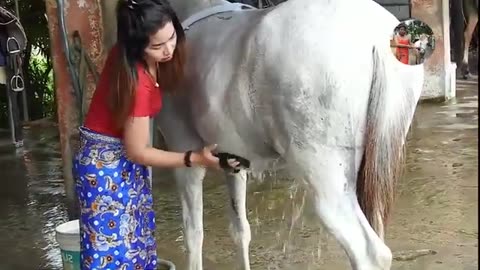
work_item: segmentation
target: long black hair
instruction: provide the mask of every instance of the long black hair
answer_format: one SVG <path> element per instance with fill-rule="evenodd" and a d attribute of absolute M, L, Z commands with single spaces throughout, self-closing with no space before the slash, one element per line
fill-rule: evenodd
<path fill-rule="evenodd" d="M 185 35 L 182 26 L 177 17 L 174 11 L 166 0 L 119 0 L 116 11 L 117 19 L 117 46 L 119 54 L 111 75 L 111 109 L 119 116 L 117 124 L 120 128 L 124 125 L 125 121 L 128 117 L 135 99 L 135 91 L 138 81 L 137 64 L 141 63 L 146 66 L 144 58 L 145 52 L 150 40 L 150 36 L 154 34 L 171 21 L 176 31 L 177 41 L 176 47 L 172 59 L 168 62 L 157 64 L 157 81 L 164 91 L 172 90 L 177 82 L 182 79 L 185 60 Z"/>
<path fill-rule="evenodd" d="M 405 32 L 408 33 L 408 28 L 406 24 L 402 22 L 403 23 L 401 23 L 397 26 L 397 30 L 400 31 L 401 28 L 404 28 Z"/>

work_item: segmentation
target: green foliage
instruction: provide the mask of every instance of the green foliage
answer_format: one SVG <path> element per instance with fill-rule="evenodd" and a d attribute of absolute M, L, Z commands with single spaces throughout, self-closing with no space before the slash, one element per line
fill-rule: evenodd
<path fill-rule="evenodd" d="M 55 112 L 54 95 L 53 75 L 53 71 L 51 62 L 42 54 L 40 49 L 36 50 L 33 50 L 31 55 L 30 62 L 29 74 L 30 82 L 30 87 L 36 90 L 34 98 L 40 101 L 43 108 L 42 114 L 39 117 L 44 117 L 51 116 Z"/>
<path fill-rule="evenodd" d="M 434 35 L 433 34 L 433 32 L 431 28 L 426 24 L 421 21 L 417 20 L 413 20 L 410 24 L 407 25 L 407 30 L 410 35 L 411 35 L 412 39 L 413 40 L 420 37 L 421 34 L 425 34 L 428 36 Z"/>

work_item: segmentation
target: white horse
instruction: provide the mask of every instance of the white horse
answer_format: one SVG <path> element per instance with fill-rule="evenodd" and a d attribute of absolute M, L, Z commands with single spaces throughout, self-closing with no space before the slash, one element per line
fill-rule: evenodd
<path fill-rule="evenodd" d="M 427 54 L 426 56 L 428 43 L 429 43 L 428 38 L 425 34 L 421 34 L 419 38 L 414 44 L 415 48 L 416 46 L 415 55 L 415 64 L 419 64 L 423 63 L 425 59 L 428 55 Z"/>
<path fill-rule="evenodd" d="M 188 61 L 183 95 L 164 96 L 164 106 L 157 121 L 169 150 L 182 151 L 198 148 L 210 143 L 218 143 L 218 150 L 237 154 L 250 160 L 254 172 L 270 170 L 272 163 L 284 165 L 291 174 L 305 181 L 313 191 L 314 201 L 318 215 L 328 231 L 334 235 L 346 252 L 353 268 L 365 270 L 391 269 L 392 253 L 383 241 L 384 230 L 394 195 L 395 182 L 399 177 L 403 145 L 423 86 L 423 65 L 410 66 L 399 63 L 389 49 L 389 35 L 399 22 L 393 15 L 371 0 L 291 0 L 271 9 L 259 10 L 240 10 L 234 5 L 222 0 L 172 0 L 171 4 L 188 27 L 187 38 L 191 51 Z M 182 203 L 184 238 L 188 254 L 188 270 L 202 270 L 203 215 L 202 182 L 206 172 L 201 168 L 175 169 L 177 185 Z M 251 236 L 246 207 L 246 171 L 237 174 L 225 172 L 230 197 L 232 234 L 240 258 L 239 267 L 250 270 L 249 247 Z M 104 16 L 104 21 L 116 21 Z M 358 24 L 364 31 L 356 30 Z"/>

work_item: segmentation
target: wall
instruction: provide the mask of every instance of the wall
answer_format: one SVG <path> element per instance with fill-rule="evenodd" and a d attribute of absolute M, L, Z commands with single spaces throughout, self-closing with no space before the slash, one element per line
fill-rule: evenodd
<path fill-rule="evenodd" d="M 406 20 L 410 18 L 411 17 L 410 10 L 410 5 L 411 0 L 373 0 L 383 6 L 386 9 L 396 16 L 398 20 Z"/>
<path fill-rule="evenodd" d="M 449 23 L 448 0 L 411 0 L 412 10 L 412 17 L 420 20 L 428 24 L 432 29 L 434 33 L 436 43 L 434 52 L 426 61 L 424 65 L 425 69 L 425 79 L 424 90 L 421 97 L 423 99 L 439 99 L 441 100 L 453 98 L 455 95 L 454 88 L 451 87 L 453 79 L 455 81 L 455 75 L 451 76 L 451 72 L 452 66 L 450 58 L 450 40 Z"/>

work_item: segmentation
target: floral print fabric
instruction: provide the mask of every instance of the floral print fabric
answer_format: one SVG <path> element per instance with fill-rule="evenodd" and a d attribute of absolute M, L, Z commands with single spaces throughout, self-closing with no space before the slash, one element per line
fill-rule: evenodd
<path fill-rule="evenodd" d="M 75 157 L 73 167 L 76 184 L 76 190 L 80 205 L 81 213 L 80 220 L 81 258 L 82 270 L 88 269 L 133 270 L 152 270 L 156 269 L 157 260 L 155 239 L 154 235 L 155 225 L 151 187 L 151 182 L 148 168 L 134 163 L 126 158 L 121 141 L 116 138 L 105 136 L 91 131 L 85 128 L 81 128 L 80 148 Z"/>

